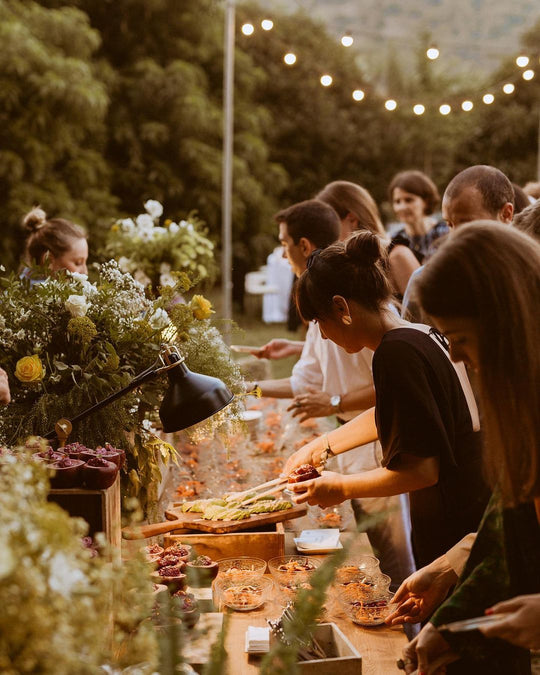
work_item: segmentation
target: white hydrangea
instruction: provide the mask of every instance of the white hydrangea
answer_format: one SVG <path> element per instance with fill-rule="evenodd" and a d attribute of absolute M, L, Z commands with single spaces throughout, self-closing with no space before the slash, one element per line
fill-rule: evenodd
<path fill-rule="evenodd" d="M 166 228 L 160 226 L 156 226 L 153 230 L 153 234 L 158 236 L 162 236 L 166 235 L 168 231 L 167 230 Z"/>
<path fill-rule="evenodd" d="M 174 222 L 169 225 L 169 232 L 172 234 L 176 234 L 179 230 L 180 228 L 178 224 Z"/>
<path fill-rule="evenodd" d="M 132 218 L 128 218 L 120 221 L 120 225 L 123 232 L 127 234 L 131 234 L 135 231 L 135 227 L 136 227 L 134 222 Z"/>
<path fill-rule="evenodd" d="M 144 207 L 149 215 L 154 219 L 160 218 L 163 213 L 163 206 L 159 201 L 155 200 L 148 200 L 144 203 Z"/>
<path fill-rule="evenodd" d="M 152 217 L 148 214 L 141 214 L 137 216 L 136 223 L 139 233 L 149 230 L 151 231 L 154 227 L 154 223 Z"/>
<path fill-rule="evenodd" d="M 121 256 L 118 260 L 118 265 L 121 271 L 125 273 L 129 272 L 131 267 L 131 263 L 130 259 L 125 256 Z"/>
<path fill-rule="evenodd" d="M 153 329 L 157 330 L 161 330 L 167 326 L 168 326 L 171 321 L 167 313 L 164 309 L 160 308 L 156 308 L 152 315 L 149 317 L 149 322 Z"/>
<path fill-rule="evenodd" d="M 73 561 L 63 553 L 56 553 L 51 559 L 49 565 L 50 572 L 49 579 L 49 585 L 52 591 L 62 594 L 64 597 L 69 598 L 75 587 L 81 584 L 85 584 L 87 581 L 85 574 L 75 566 Z"/>
<path fill-rule="evenodd" d="M 65 303 L 65 307 L 72 317 L 80 317 L 85 316 L 88 310 L 89 306 L 87 302 L 87 298 L 83 295 L 70 295 Z"/>

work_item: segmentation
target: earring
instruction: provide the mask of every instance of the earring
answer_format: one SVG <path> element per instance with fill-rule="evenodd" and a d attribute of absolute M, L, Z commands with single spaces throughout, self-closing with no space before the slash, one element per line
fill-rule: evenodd
<path fill-rule="evenodd" d="M 343 324 L 347 325 L 351 325 L 352 324 L 352 320 L 351 316 L 347 315 L 346 315 L 342 317 L 342 320 Z"/>

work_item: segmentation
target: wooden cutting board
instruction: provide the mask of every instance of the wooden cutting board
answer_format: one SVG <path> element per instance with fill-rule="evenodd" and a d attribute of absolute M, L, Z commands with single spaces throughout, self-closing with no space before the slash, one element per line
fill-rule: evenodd
<path fill-rule="evenodd" d="M 165 517 L 169 520 L 179 520 L 174 529 L 179 529 L 196 530 L 209 533 L 227 533 L 244 530 L 248 530 L 269 524 L 280 522 L 300 517 L 307 513 L 307 505 L 299 505 L 287 510 L 270 513 L 252 515 L 247 519 L 239 521 L 230 520 L 226 521 L 217 521 L 203 520 L 200 513 L 183 513 L 180 506 L 176 506 L 177 503 L 173 503 L 165 512 Z"/>

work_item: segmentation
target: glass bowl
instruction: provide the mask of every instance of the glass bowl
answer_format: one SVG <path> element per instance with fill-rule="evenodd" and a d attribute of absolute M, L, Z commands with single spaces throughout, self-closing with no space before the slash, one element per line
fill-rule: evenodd
<path fill-rule="evenodd" d="M 292 555 L 290 556 L 282 556 L 273 558 L 268 561 L 268 566 L 272 576 L 279 585 L 283 587 L 296 587 L 302 584 L 308 584 L 311 575 L 320 564 L 320 560 L 304 556 Z"/>
<path fill-rule="evenodd" d="M 222 559 L 218 561 L 219 570 L 218 575 L 218 579 L 242 584 L 262 578 L 266 570 L 266 562 L 262 559 L 254 557 L 238 556 L 240 557 Z"/>
<path fill-rule="evenodd" d="M 348 503 L 344 503 L 332 507 L 324 508 L 317 506 L 308 506 L 308 511 L 307 516 L 313 526 L 314 529 L 328 529 L 334 528 L 343 531 L 348 529 L 353 522 L 354 515 Z"/>
<path fill-rule="evenodd" d="M 218 603 L 236 611 L 248 612 L 256 609 L 260 607 L 268 600 L 272 593 L 273 585 L 273 581 L 265 576 L 261 578 L 249 581 L 248 583 L 227 580 L 218 578 L 215 582 L 215 590 L 218 597 Z"/>
<path fill-rule="evenodd" d="M 363 600 L 350 600 L 342 595 L 338 595 L 339 601 L 347 617 L 354 623 L 363 626 L 375 626 L 383 624 L 385 620 L 397 607 L 396 603 L 391 602 L 393 595 L 391 592 L 386 594 Z"/>

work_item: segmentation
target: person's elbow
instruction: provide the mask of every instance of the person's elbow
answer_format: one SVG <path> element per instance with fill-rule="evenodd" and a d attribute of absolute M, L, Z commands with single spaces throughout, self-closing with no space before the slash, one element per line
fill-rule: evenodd
<path fill-rule="evenodd" d="M 417 490 L 432 487 L 438 483 L 439 479 L 439 460 L 435 457 L 418 457 L 411 455 L 407 455 L 403 454 L 400 459 L 401 470 L 405 470 L 409 474 L 411 485 L 410 490 Z"/>

